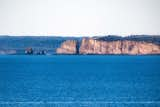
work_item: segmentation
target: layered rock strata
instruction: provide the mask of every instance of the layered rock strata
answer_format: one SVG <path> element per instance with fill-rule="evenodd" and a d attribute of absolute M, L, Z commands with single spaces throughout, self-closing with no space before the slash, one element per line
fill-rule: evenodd
<path fill-rule="evenodd" d="M 64 54 L 76 54 L 76 53 L 78 49 L 79 54 L 130 54 L 134 55 L 139 54 L 160 54 L 160 46 L 155 44 L 141 41 L 131 41 L 127 40 L 109 41 L 104 41 L 96 40 L 92 38 L 83 38 L 80 45 L 80 48 L 77 49 L 77 42 L 72 40 L 66 41 L 62 44 L 60 48 L 57 49 L 57 53 Z"/>
<path fill-rule="evenodd" d="M 63 42 L 59 48 L 57 48 L 56 53 L 59 54 L 76 54 L 77 50 L 76 48 L 77 42 L 76 40 L 68 40 L 64 42 Z"/>

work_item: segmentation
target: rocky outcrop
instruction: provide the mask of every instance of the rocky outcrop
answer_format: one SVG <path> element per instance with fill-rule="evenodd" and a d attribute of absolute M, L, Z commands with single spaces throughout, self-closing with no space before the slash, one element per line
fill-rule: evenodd
<path fill-rule="evenodd" d="M 77 47 L 76 49 L 77 43 L 77 41 L 75 40 L 68 40 L 64 42 L 63 42 L 60 47 L 61 48 L 57 48 L 56 53 L 59 54 L 76 54 L 77 52 Z"/>
<path fill-rule="evenodd" d="M 26 48 L 25 50 L 25 54 L 31 55 L 32 53 L 33 55 L 33 49 L 29 47 L 30 48 Z"/>
<path fill-rule="evenodd" d="M 152 43 L 141 42 L 129 41 L 122 41 L 122 46 L 121 44 L 122 48 L 122 54 L 160 54 L 160 46 L 158 45 L 156 45 Z"/>
<path fill-rule="evenodd" d="M 117 54 L 121 54 L 121 42 L 119 41 L 108 42 L 95 40 L 91 38 L 83 38 L 82 41 L 79 52 L 81 53 L 79 54 L 113 54 L 113 53 Z"/>
<path fill-rule="evenodd" d="M 129 54 L 133 55 L 140 54 L 160 54 L 160 45 L 157 45 L 155 44 L 142 41 L 136 41 L 126 40 L 108 41 L 103 41 L 91 38 L 83 38 L 80 44 L 77 41 L 73 40 L 68 40 L 62 43 L 60 47 L 60 48 L 57 49 L 57 54 Z M 81 47 L 76 47 L 80 45 L 80 46 Z M 78 52 L 80 53 L 77 53 Z"/>
<path fill-rule="evenodd" d="M 126 40 L 122 41 L 118 40 L 120 41 L 103 41 L 95 40 L 91 38 L 83 38 L 82 41 L 79 51 L 80 54 L 160 54 L 160 46 L 158 45 L 152 44 L 154 43 L 150 43 L 139 41 L 132 41 Z"/>

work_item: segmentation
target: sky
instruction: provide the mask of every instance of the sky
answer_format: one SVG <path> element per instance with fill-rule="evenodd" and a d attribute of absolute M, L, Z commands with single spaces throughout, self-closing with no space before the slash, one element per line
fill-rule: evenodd
<path fill-rule="evenodd" d="M 119 35 L 123 36 L 135 34 L 147 34 L 160 35 L 160 0 L 0 0 L 0 35 L 37 35 L 42 36 L 46 35 L 67 36 L 92 36 L 113 35 Z"/>

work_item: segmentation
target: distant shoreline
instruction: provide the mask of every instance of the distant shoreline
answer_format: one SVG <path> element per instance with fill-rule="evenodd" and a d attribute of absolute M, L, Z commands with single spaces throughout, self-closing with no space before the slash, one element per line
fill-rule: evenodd
<path fill-rule="evenodd" d="M 0 54 L 0 56 L 160 56 L 160 54 L 59 54 L 45 55 L 34 55 L 20 54 Z"/>
<path fill-rule="evenodd" d="M 0 39 L 0 55 L 14 55 L 12 54 L 19 55 L 31 54 L 40 55 L 61 55 L 59 54 L 66 55 L 95 55 L 142 55 L 147 54 L 147 55 L 160 54 L 160 47 L 159 50 L 160 44 L 160 35 L 132 35 L 124 37 L 115 35 L 100 36 L 86 37 L 71 37 L 51 36 L 2 36 L 1 34 Z"/>

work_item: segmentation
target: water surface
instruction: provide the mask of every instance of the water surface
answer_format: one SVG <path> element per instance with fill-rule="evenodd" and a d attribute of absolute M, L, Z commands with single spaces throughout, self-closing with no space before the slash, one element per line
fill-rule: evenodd
<path fill-rule="evenodd" d="M 160 106 L 160 56 L 131 56 L 123 55 L 125 56 L 99 55 L 101 56 L 93 55 L 84 56 L 78 55 L 72 55 L 38 56 L 8 55 L 6 56 L 0 56 L 0 104 L 6 107 L 10 106 L 11 107 L 19 105 L 20 106 L 26 105 L 35 106 L 45 106 L 45 107 L 50 105 L 68 107 L 77 106 L 75 107 L 90 106 L 95 106 L 95 107 L 107 105 L 122 106 L 152 106 L 150 107 Z"/>

